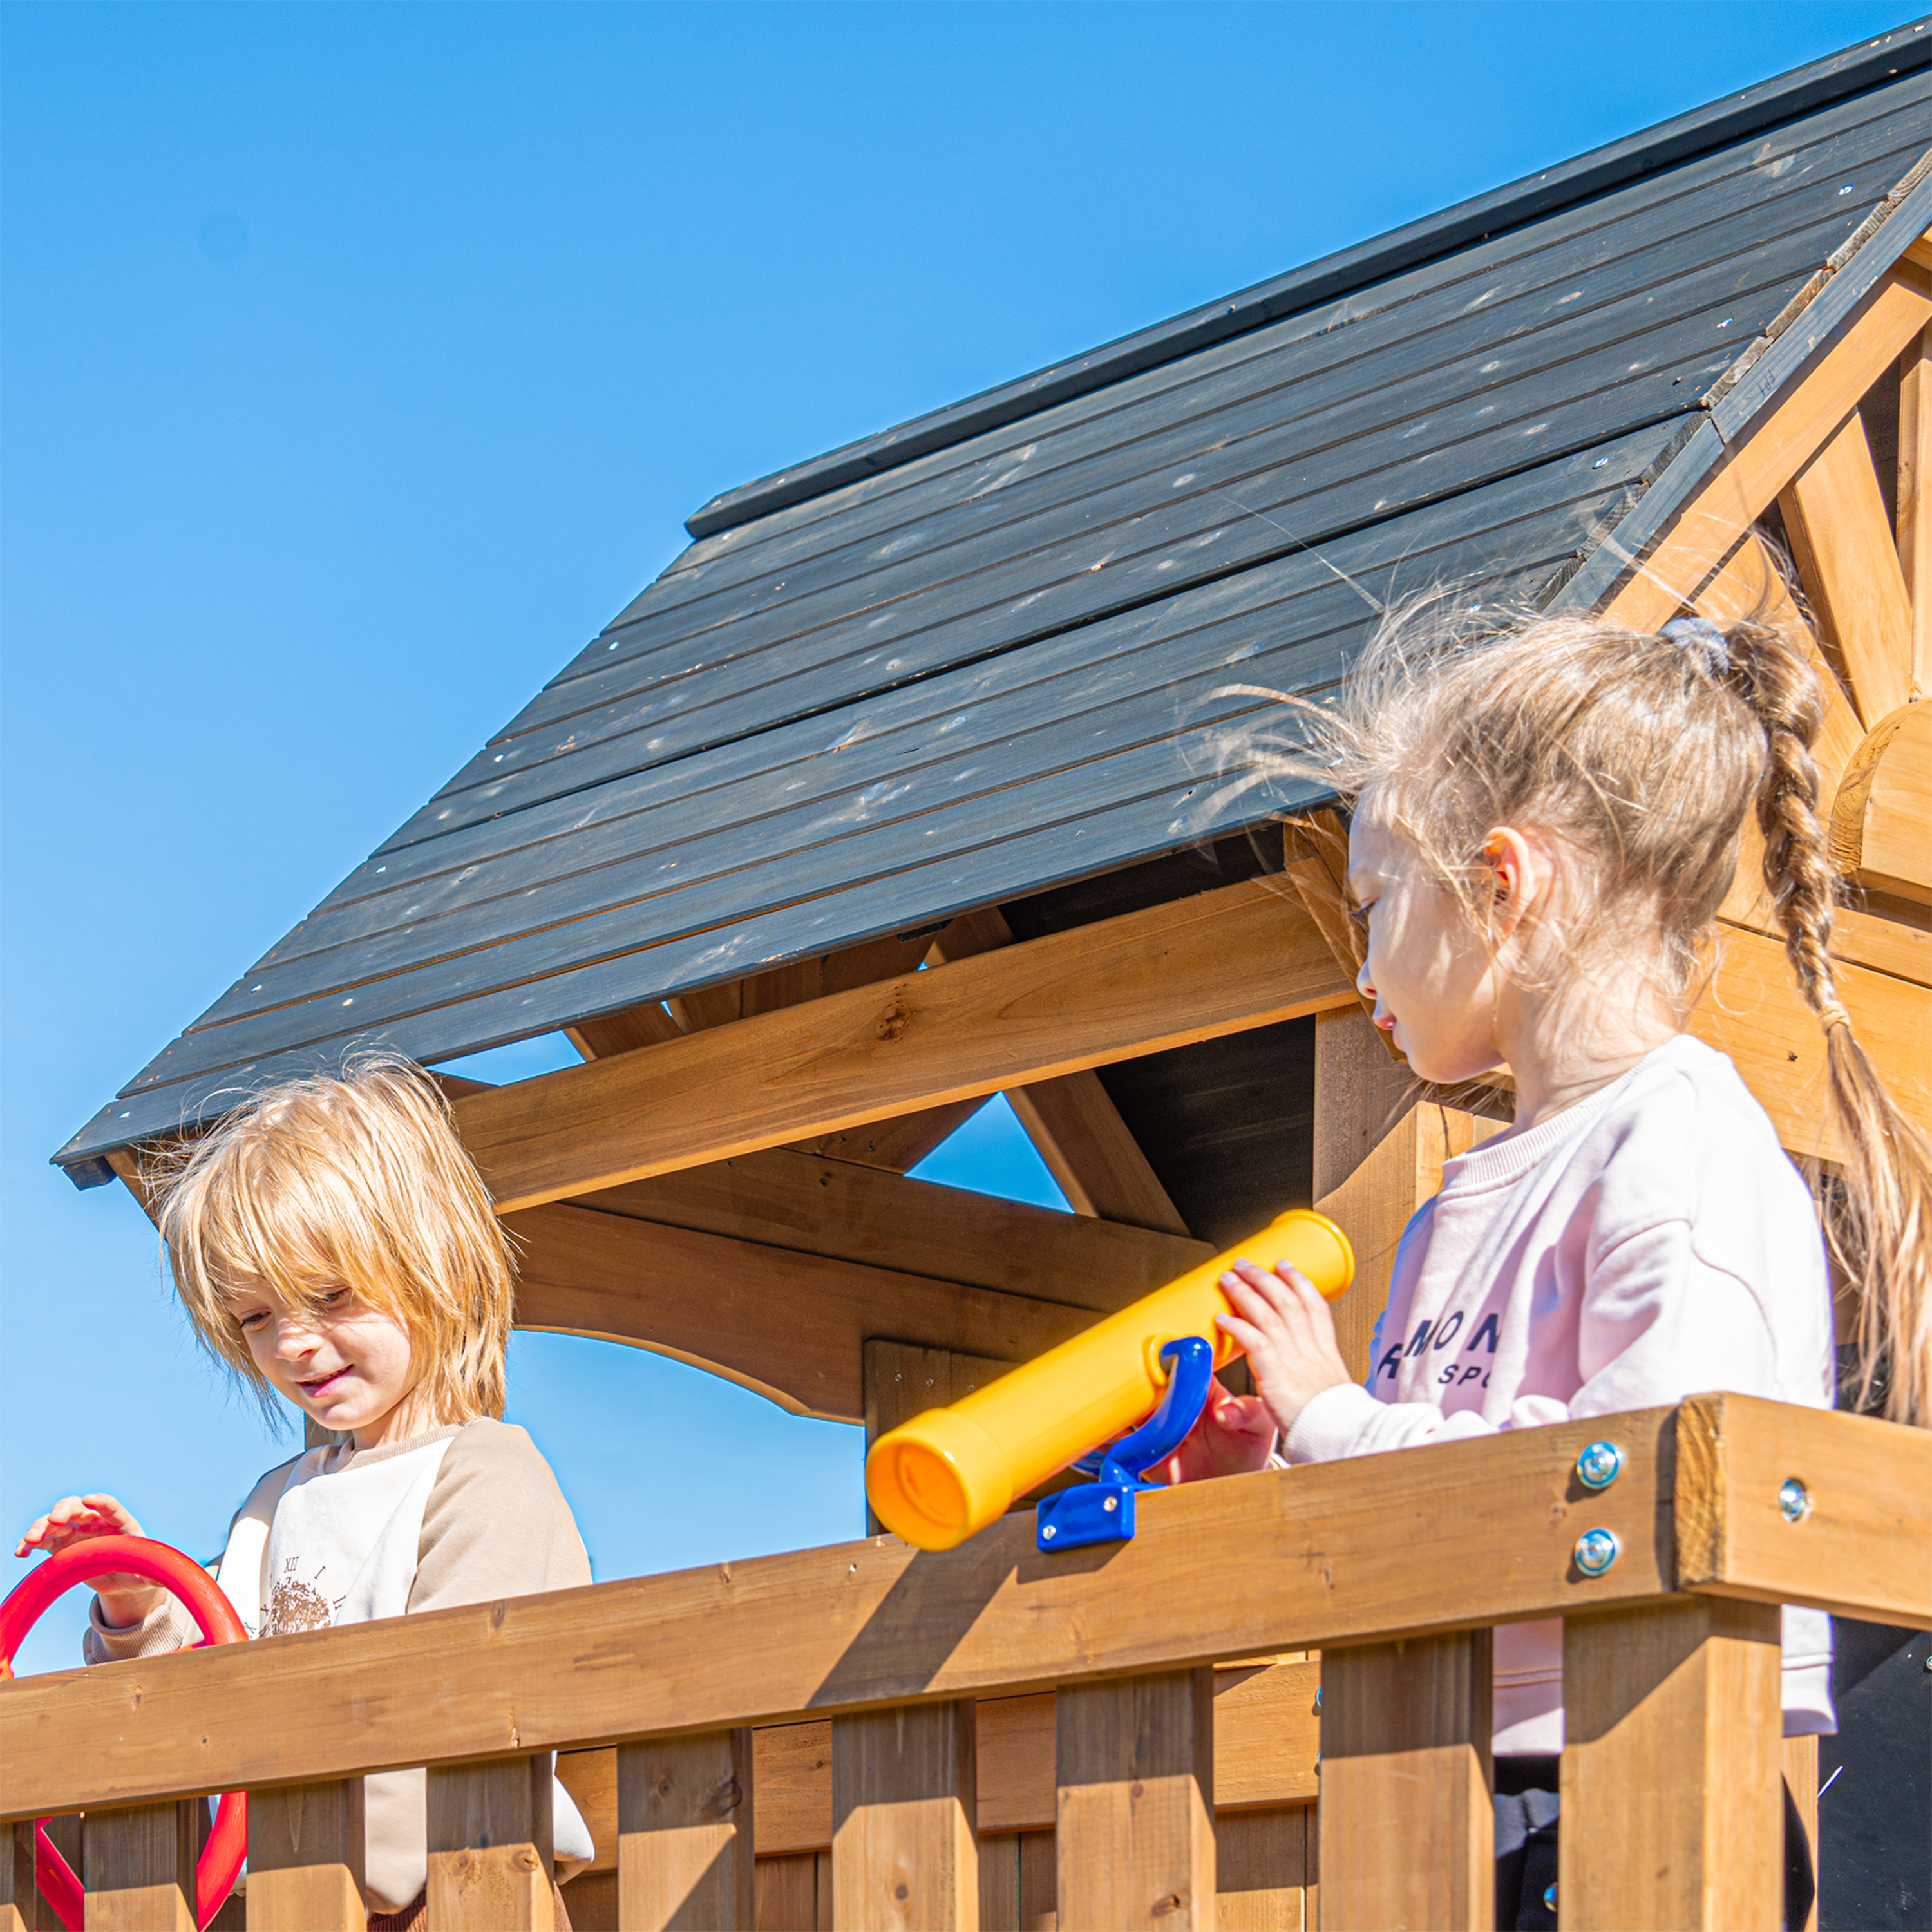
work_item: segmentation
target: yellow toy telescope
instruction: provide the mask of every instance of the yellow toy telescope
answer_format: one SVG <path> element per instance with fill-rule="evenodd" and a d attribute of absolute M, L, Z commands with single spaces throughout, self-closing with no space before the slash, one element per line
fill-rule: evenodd
<path fill-rule="evenodd" d="M 1040 1547 L 1059 1550 L 1132 1534 L 1132 1502 L 1141 1472 L 1172 1454 L 1201 1413 L 1212 1373 L 1242 1352 L 1215 1319 L 1232 1308 L 1219 1282 L 1237 1259 L 1293 1264 L 1331 1302 L 1352 1285 L 1355 1261 L 1348 1238 L 1329 1220 L 1310 1210 L 1294 1210 L 1153 1293 L 948 1408 L 931 1409 L 878 1439 L 866 1460 L 866 1493 L 879 1520 L 902 1539 L 928 1551 L 952 1548 L 999 1518 L 1018 1496 L 1122 1431 L 1147 1424 L 1109 1452 L 1098 1483 L 1052 1496 L 1040 1504 Z"/>

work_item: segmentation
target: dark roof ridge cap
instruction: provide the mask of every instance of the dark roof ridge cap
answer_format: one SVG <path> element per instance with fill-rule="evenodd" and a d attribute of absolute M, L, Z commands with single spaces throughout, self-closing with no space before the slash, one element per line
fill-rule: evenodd
<path fill-rule="evenodd" d="M 686 520 L 690 536 L 698 540 L 832 490 L 1338 296 L 1520 224 L 1591 199 L 1655 168 L 1679 163 L 1932 62 L 1932 16 L 1928 16 L 1594 150 L 1070 358 L 714 496 Z"/>

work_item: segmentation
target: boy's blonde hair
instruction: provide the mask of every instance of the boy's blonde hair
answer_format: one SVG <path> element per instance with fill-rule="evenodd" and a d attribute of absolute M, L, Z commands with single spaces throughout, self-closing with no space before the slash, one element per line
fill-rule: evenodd
<path fill-rule="evenodd" d="M 506 1396 L 506 1353 L 514 1298 L 514 1256 L 479 1174 L 456 1136 L 442 1093 L 412 1062 L 386 1055 L 363 1059 L 338 1078 L 316 1076 L 266 1089 L 203 1137 L 152 1156 L 143 1170 L 176 1287 L 199 1336 L 212 1354 L 265 1398 L 271 1395 L 224 1292 L 244 1277 L 266 1281 L 290 1305 L 316 1309 L 332 1286 L 343 1286 L 398 1321 L 410 1336 L 416 1382 L 438 1424 L 501 1414 Z"/>
<path fill-rule="evenodd" d="M 1824 1188 L 1826 1229 L 1840 1267 L 1859 1291 L 1860 1394 L 1895 1420 L 1932 1426 L 1932 1148 L 1889 1096 L 1854 1033 L 1836 987 L 1831 944 L 1838 880 L 1818 813 L 1819 779 L 1811 752 L 1823 716 L 1812 643 L 1794 621 L 1757 614 L 1725 625 L 1694 616 L 1644 634 L 1588 617 L 1486 612 L 1440 594 L 1392 614 L 1331 704 L 1285 698 L 1292 719 L 1227 734 L 1223 748 L 1249 768 L 1240 785 L 1276 776 L 1318 780 L 1352 801 L 1365 800 L 1408 836 L 1478 931 L 1487 935 L 1492 902 L 1484 843 L 1498 826 L 1536 826 L 1558 842 L 1588 916 L 1553 934 L 1573 963 L 1635 965 L 1682 1017 L 1708 964 L 1713 924 L 1735 874 L 1744 814 L 1754 807 L 1765 842 L 1763 874 L 1799 989 L 1826 1030 L 1831 1101 L 1844 1154 L 1841 1175 Z"/>

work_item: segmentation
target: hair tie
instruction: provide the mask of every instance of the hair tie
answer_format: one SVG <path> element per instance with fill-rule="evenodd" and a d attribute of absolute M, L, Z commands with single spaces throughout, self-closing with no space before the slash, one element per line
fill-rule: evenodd
<path fill-rule="evenodd" d="M 1659 635 L 1681 649 L 1695 654 L 1705 674 L 1714 681 L 1724 676 L 1732 668 L 1731 647 L 1724 632 L 1716 623 L 1702 616 L 1694 615 L 1672 620 L 1662 626 Z"/>
<path fill-rule="evenodd" d="M 1851 1016 L 1842 1004 L 1834 1000 L 1822 1002 L 1817 1010 L 1821 1028 L 1828 1032 L 1834 1027 L 1843 1026 L 1850 1030 L 1852 1024 Z"/>

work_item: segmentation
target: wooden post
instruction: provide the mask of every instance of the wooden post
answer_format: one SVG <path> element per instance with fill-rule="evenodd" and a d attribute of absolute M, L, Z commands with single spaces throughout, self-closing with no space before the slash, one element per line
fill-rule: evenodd
<path fill-rule="evenodd" d="M 741 1728 L 622 1747 L 617 1753 L 620 1928 L 625 1932 L 752 1932 L 755 1914 L 752 1732 Z"/>
<path fill-rule="evenodd" d="M 36 1932 L 37 1914 L 33 1821 L 24 1819 L 8 1827 L 5 1844 L 0 1846 L 0 1932 Z"/>
<path fill-rule="evenodd" d="M 1318 1202 L 1343 1184 L 1391 1130 L 1421 1089 L 1406 1064 L 1394 1058 L 1384 1046 L 1369 1016 L 1358 1006 L 1335 1009 L 1316 1016 L 1314 1197 Z"/>
<path fill-rule="evenodd" d="M 976 1841 L 976 1710 L 973 1702 L 900 1707 L 832 1720 L 833 1834 L 832 1857 L 833 1916 L 837 1925 L 862 1932 L 977 1932 L 979 1865 Z"/>
<path fill-rule="evenodd" d="M 1913 612 L 1913 698 L 1919 700 L 1932 695 L 1932 592 L 1924 587 L 1932 576 L 1932 394 L 1928 394 L 1928 366 L 1932 366 L 1932 331 L 1928 331 L 1911 344 L 1900 359 L 1896 538 L 1902 573 Z"/>
<path fill-rule="evenodd" d="M 253 1792 L 248 1802 L 247 1918 L 249 1932 L 362 1932 L 367 1919 L 362 1886 L 364 1861 L 363 1780 L 353 1778 Z"/>
<path fill-rule="evenodd" d="M 1565 1749 L 1562 1756 L 1558 1908 L 1565 1932 L 1772 1932 L 1780 1923 L 1782 1874 L 1779 1612 L 1775 1605 L 1700 1597 L 1601 1617 L 1567 1619 L 1564 1641 Z"/>
<path fill-rule="evenodd" d="M 1327 1651 L 1322 1658 L 1322 1794 L 1318 1811 L 1324 1932 L 1388 1932 L 1389 1928 L 1441 1928 L 1441 1932 L 1481 1932 L 1493 1923 L 1493 1825 L 1489 1738 L 1491 1721 L 1490 1633 L 1479 1630 Z"/>
<path fill-rule="evenodd" d="M 440 1932 L 554 1932 L 550 1757 L 548 1752 L 500 1758 L 462 1767 L 430 1769 L 428 1774 L 428 1903 L 430 1922 Z"/>
<path fill-rule="evenodd" d="M 177 1800 L 117 1810 L 89 1811 L 82 1822 L 82 1862 L 88 1932 L 195 1932 L 194 1801 Z"/>
<path fill-rule="evenodd" d="M 930 1408 L 948 1406 L 1006 1372 L 1013 1364 L 954 1351 L 879 1340 L 867 1340 L 862 1346 L 862 1383 L 867 1448 L 883 1435 Z M 866 1515 L 868 1534 L 880 1534 L 884 1527 L 868 1506 Z"/>
<path fill-rule="evenodd" d="M 1057 1906 L 1059 1923 L 1069 1928 L 1160 1928 L 1160 1932 L 1212 1932 L 1216 1885 L 1213 1802 L 1214 1672 L 1203 1668 L 1060 1688 L 1057 1697 Z"/>

